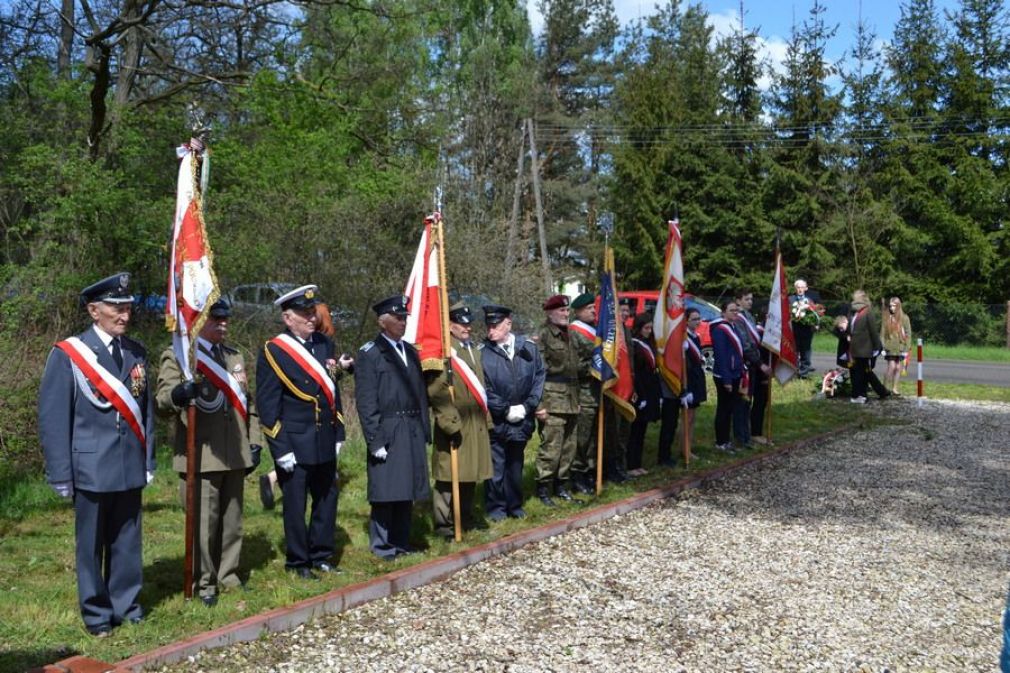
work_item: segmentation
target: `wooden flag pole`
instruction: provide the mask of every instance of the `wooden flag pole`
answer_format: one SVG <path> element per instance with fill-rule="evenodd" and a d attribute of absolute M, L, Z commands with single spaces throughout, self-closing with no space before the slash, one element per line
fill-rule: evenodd
<path fill-rule="evenodd" d="M 188 600 L 193 598 L 194 548 L 196 531 L 195 520 L 195 507 L 196 457 L 195 436 L 197 413 L 194 399 L 186 409 L 187 418 L 186 450 L 187 454 L 185 528 L 184 585 L 184 598 Z"/>
<path fill-rule="evenodd" d="M 440 216 L 434 220 L 434 225 L 437 229 L 437 237 L 440 291 L 440 311 L 442 346 L 445 362 L 450 403 L 455 404 L 455 394 L 451 361 L 451 343 L 449 327 L 447 285 L 446 280 L 444 246 L 443 223 Z M 459 445 L 450 438 L 449 442 L 450 450 L 451 491 L 454 525 L 454 540 L 459 543 L 462 539 L 462 535 L 459 476 Z"/>
<path fill-rule="evenodd" d="M 596 495 L 598 496 L 602 493 L 603 475 L 603 458 L 604 436 L 604 396 L 601 384 L 599 403 L 597 414 L 597 446 L 596 469 Z"/>
<path fill-rule="evenodd" d="M 683 443 L 682 450 L 685 466 L 689 466 L 692 455 L 691 448 L 691 441 L 689 425 L 690 420 L 689 415 L 689 409 L 686 407 L 682 407 L 681 422 L 683 426 L 682 433 L 682 441 Z"/>

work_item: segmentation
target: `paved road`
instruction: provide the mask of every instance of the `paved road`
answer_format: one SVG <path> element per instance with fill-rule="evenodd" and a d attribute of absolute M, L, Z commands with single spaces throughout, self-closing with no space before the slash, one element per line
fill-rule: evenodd
<path fill-rule="evenodd" d="M 923 375 L 928 397 L 929 382 L 974 384 L 1003 387 L 1010 387 L 1010 364 L 954 360 L 932 360 L 926 359 L 923 364 Z M 833 355 L 814 353 L 813 364 L 820 373 L 835 366 Z M 916 365 L 913 359 L 909 366 L 908 376 L 902 379 L 902 384 L 907 388 L 915 383 Z M 883 361 L 878 361 L 876 372 L 879 378 L 883 376 L 884 366 Z"/>

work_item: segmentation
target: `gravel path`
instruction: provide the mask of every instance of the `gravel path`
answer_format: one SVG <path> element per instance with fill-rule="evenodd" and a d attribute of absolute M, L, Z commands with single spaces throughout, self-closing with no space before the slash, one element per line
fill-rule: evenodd
<path fill-rule="evenodd" d="M 750 468 L 707 489 L 543 542 L 465 570 L 445 581 L 313 622 L 294 631 L 203 654 L 164 671 L 292 672 L 481 671 L 659 671 L 700 673 L 786 671 L 865 672 L 996 671 L 1010 547 L 1010 482 L 1005 454 L 1010 437 L 1010 405 L 932 402 L 921 410 L 906 402 L 867 407 L 866 413 L 903 413 L 912 424 L 863 431 Z"/>

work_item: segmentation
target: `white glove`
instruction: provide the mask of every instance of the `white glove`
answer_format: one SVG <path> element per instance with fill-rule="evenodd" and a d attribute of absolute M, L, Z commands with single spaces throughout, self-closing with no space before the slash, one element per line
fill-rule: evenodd
<path fill-rule="evenodd" d="M 288 453 L 283 455 L 275 461 L 277 467 L 288 473 L 293 472 L 294 467 L 297 463 L 295 456 L 293 452 Z"/>
<path fill-rule="evenodd" d="M 335 445 L 335 457 L 338 458 L 343 445 L 343 441 L 337 441 Z"/>
<path fill-rule="evenodd" d="M 372 452 L 372 456 L 378 460 L 384 462 L 388 456 L 388 452 L 385 446 L 384 446 Z"/>
<path fill-rule="evenodd" d="M 62 482 L 51 483 L 51 487 L 57 495 L 63 498 L 71 498 L 74 493 L 73 481 L 66 481 Z"/>
<path fill-rule="evenodd" d="M 638 409 L 641 410 L 645 409 L 647 405 L 647 400 L 643 399 L 639 401 L 638 405 Z"/>
<path fill-rule="evenodd" d="M 149 485 L 153 482 L 155 476 L 153 472 L 147 470 L 146 475 L 146 484 Z"/>
<path fill-rule="evenodd" d="M 878 350 L 873 351 L 872 356 L 873 358 L 877 358 L 881 353 L 881 350 L 878 349 Z"/>
<path fill-rule="evenodd" d="M 339 366 L 343 369 L 346 370 L 351 367 L 354 363 L 354 359 L 350 357 L 342 354 L 338 361 Z"/>
<path fill-rule="evenodd" d="M 511 405 L 509 409 L 506 419 L 508 422 L 513 423 L 523 420 L 526 416 L 527 413 L 524 405 Z"/>
<path fill-rule="evenodd" d="M 685 408 L 687 408 L 693 403 L 694 399 L 693 393 L 689 392 L 681 396 L 681 405 Z"/>

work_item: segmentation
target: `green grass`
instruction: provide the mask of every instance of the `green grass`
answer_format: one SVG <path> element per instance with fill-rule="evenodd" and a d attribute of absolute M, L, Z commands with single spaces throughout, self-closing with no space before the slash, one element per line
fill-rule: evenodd
<path fill-rule="evenodd" d="M 948 345 L 924 343 L 923 350 L 923 356 L 925 360 L 934 359 L 942 359 L 1010 363 L 1010 349 L 992 346 Z M 816 353 L 831 354 L 836 353 L 837 339 L 829 333 L 817 333 L 814 338 L 813 348 Z M 913 345 L 912 357 L 913 363 L 915 359 L 915 348 Z"/>
<path fill-rule="evenodd" d="M 144 541 L 145 585 L 140 599 L 148 617 L 142 625 L 121 627 L 108 639 L 97 641 L 85 633 L 78 613 L 74 567 L 73 515 L 70 504 L 59 500 L 37 476 L 0 482 L 0 649 L 0 671 L 18 671 L 80 654 L 111 662 L 302 599 L 471 546 L 490 541 L 573 513 L 573 505 L 550 510 L 532 498 L 526 502 L 527 520 L 510 520 L 466 533 L 461 544 L 439 540 L 431 532 L 430 503 L 419 503 L 415 508 L 412 539 L 425 553 L 391 562 L 378 561 L 368 552 L 366 482 L 361 440 L 350 440 L 341 457 L 342 488 L 338 512 L 339 565 L 345 573 L 312 584 L 296 580 L 284 571 L 281 510 L 265 511 L 259 505 L 255 476 L 247 479 L 242 566 L 251 591 L 226 593 L 214 609 L 182 599 L 183 513 L 178 503 L 177 477 L 171 470 L 167 439 L 161 436 L 157 479 L 144 493 Z M 858 422 L 866 425 L 882 422 L 859 408 L 836 401 L 811 399 L 812 385 L 793 383 L 774 389 L 773 439 L 780 445 Z M 696 425 L 695 460 L 689 469 L 654 468 L 658 423 L 650 427 L 644 462 L 650 474 L 622 485 L 608 485 L 596 503 L 615 501 L 727 461 L 726 457 L 712 451 L 714 395 L 699 411 Z M 975 396 L 1006 400 L 1010 391 L 939 385 L 930 388 L 930 396 Z M 526 452 L 525 493 L 532 494 L 534 445 Z"/>

